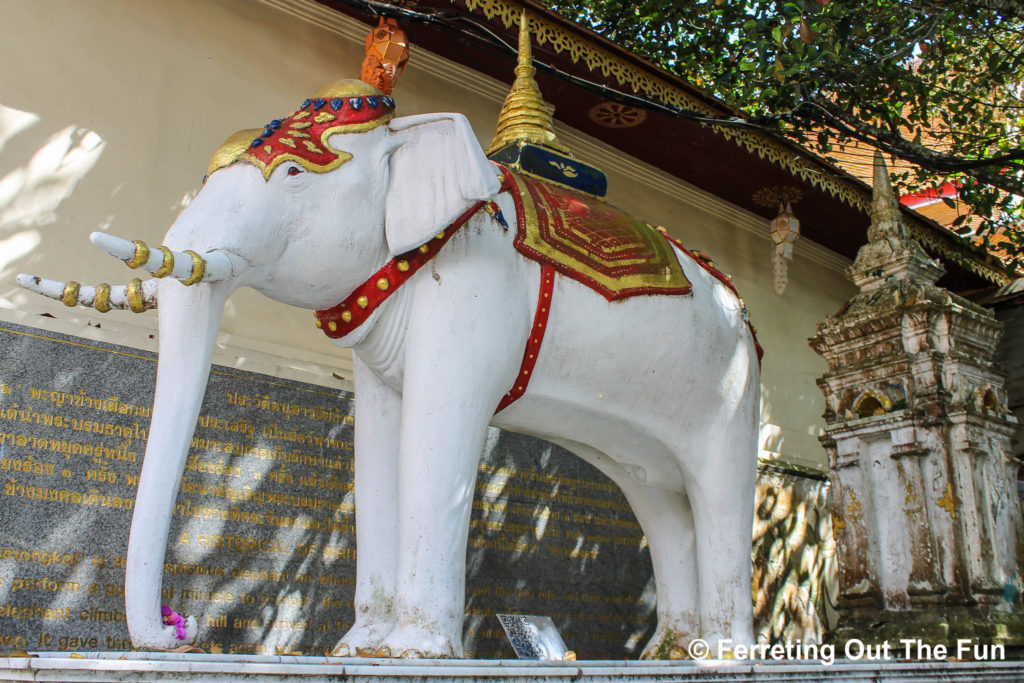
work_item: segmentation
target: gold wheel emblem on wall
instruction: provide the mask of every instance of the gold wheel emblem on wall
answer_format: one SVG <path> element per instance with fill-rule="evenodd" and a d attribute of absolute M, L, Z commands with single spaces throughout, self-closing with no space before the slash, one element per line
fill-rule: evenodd
<path fill-rule="evenodd" d="M 615 102 L 603 102 L 592 107 L 589 111 L 589 118 L 599 125 L 609 128 L 629 128 L 637 126 L 644 122 L 647 117 L 647 112 L 630 106 Z"/>

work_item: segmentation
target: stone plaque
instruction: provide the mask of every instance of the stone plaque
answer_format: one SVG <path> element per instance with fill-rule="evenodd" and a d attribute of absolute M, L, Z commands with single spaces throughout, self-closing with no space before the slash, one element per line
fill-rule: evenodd
<path fill-rule="evenodd" d="M 352 623 L 355 555 L 352 461 L 353 402 L 350 393 L 214 366 L 177 499 L 165 567 L 162 601 L 181 613 L 200 617 L 198 646 L 211 653 L 321 653 L 329 651 Z M 156 366 L 154 354 L 6 323 L 0 324 L 0 591 L 0 650 L 122 650 L 131 648 L 124 623 L 124 553 L 149 422 Z M 618 488 L 592 467 L 543 441 L 491 429 L 480 469 L 468 548 L 467 614 L 464 637 L 469 657 L 514 657 L 495 614 L 501 612 L 550 614 L 569 647 L 585 659 L 636 657 L 654 628 L 653 579 L 645 540 Z"/>

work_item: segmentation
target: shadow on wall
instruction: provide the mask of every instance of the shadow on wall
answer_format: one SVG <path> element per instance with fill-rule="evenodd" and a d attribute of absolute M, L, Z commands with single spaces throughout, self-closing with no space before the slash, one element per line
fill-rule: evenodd
<path fill-rule="evenodd" d="M 0 168 L 15 166 L 0 178 L 0 278 L 9 278 L 13 275 L 12 265 L 27 256 L 41 244 L 42 236 L 37 228 L 55 223 L 57 219 L 56 209 L 73 191 L 78 182 L 94 167 L 104 150 L 105 143 L 95 132 L 72 125 L 65 127 L 50 135 L 29 159 L 12 161 L 4 157 L 3 150 L 13 138 L 39 123 L 40 117 L 35 114 L 6 107 L 0 103 Z"/>
<path fill-rule="evenodd" d="M 753 533 L 753 590 L 756 638 L 763 643 L 794 642 L 821 643 L 826 632 L 836 626 L 838 616 L 835 607 L 838 594 L 836 550 L 828 504 L 829 484 L 822 476 L 797 472 L 762 463 L 759 469 L 756 510 Z"/>
<path fill-rule="evenodd" d="M 351 482 L 346 458 L 324 452 L 340 468 L 337 475 L 320 473 L 305 475 L 250 457 L 195 451 L 196 456 L 182 483 L 171 534 L 162 597 L 174 609 L 200 618 L 199 648 L 212 653 L 281 654 L 322 654 L 330 651 L 352 623 L 355 555 Z M 636 522 L 599 475 L 553 447 L 518 435 L 501 434 L 494 441 L 523 441 L 535 451 L 539 467 L 524 464 L 521 451 L 503 443 L 478 480 L 468 555 L 467 612 L 463 636 L 468 656 L 482 658 L 514 657 L 494 613 L 540 614 L 552 617 L 567 644 L 583 659 L 635 658 L 653 631 L 655 599 L 648 548 Z M 131 510 L 106 510 L 98 505 L 59 519 L 37 547 L 43 548 L 41 576 L 29 576 L 27 543 L 0 533 L 4 546 L 25 548 L 17 568 L 0 589 L 0 600 L 35 600 L 22 606 L 21 620 L 5 623 L 24 648 L 130 650 L 123 620 L 123 556 Z M 824 631 L 834 625 L 835 559 L 826 505 L 827 483 L 798 475 L 762 470 L 758 485 L 758 511 L 753 548 L 753 592 L 758 642 L 821 642 Z M 88 539 L 89 552 L 68 551 L 68 538 Z M 134 484 L 139 462 L 132 462 L 127 479 Z M 294 514 L 296 503 L 310 506 L 310 514 Z"/>
<path fill-rule="evenodd" d="M 201 615 L 197 646 L 208 652 L 255 654 L 328 654 L 352 624 L 356 559 L 351 449 L 353 423 L 351 401 L 342 401 L 319 423 L 334 421 L 329 427 L 299 422 L 294 416 L 302 394 L 276 394 L 256 396 L 262 417 L 218 422 L 211 411 L 200 418 L 190 460 L 177 501 L 165 569 L 164 598 L 180 613 Z M 225 456 L 223 438 L 243 445 Z M 237 426 L 237 436 L 222 433 Z M 174 570 L 182 574 L 167 577 Z"/>

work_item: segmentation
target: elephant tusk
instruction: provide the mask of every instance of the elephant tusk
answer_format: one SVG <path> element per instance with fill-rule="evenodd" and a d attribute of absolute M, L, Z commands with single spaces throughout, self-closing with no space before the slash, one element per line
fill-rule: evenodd
<path fill-rule="evenodd" d="M 202 255 L 190 250 L 180 252 L 172 250 L 164 246 L 150 247 L 140 240 L 130 241 L 100 232 L 93 232 L 89 238 L 95 245 L 107 253 L 124 261 L 129 267 L 145 269 L 158 279 L 169 276 L 188 286 L 202 282 L 215 282 L 227 279 L 234 275 L 235 269 L 228 253 L 223 251 L 211 251 Z"/>
<path fill-rule="evenodd" d="M 95 286 L 83 285 L 73 281 L 66 283 L 24 274 L 20 274 L 17 279 L 20 286 L 33 292 L 61 302 L 70 307 L 80 305 L 93 308 L 99 312 L 104 313 L 112 309 L 129 310 L 140 313 L 157 307 L 156 290 L 157 284 L 155 280 L 142 281 L 136 278 L 126 285 L 113 286 L 103 283 Z"/>

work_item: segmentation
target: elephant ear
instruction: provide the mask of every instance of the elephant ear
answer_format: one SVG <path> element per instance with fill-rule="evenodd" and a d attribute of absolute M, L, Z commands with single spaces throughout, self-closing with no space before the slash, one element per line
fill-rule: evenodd
<path fill-rule="evenodd" d="M 450 224 L 475 203 L 492 197 L 501 189 L 496 167 L 487 159 L 467 119 L 460 114 L 444 113 L 395 118 L 390 124 L 394 146 L 389 161 L 389 182 L 385 218 L 386 239 L 392 256 L 403 253 L 423 244 Z"/>

